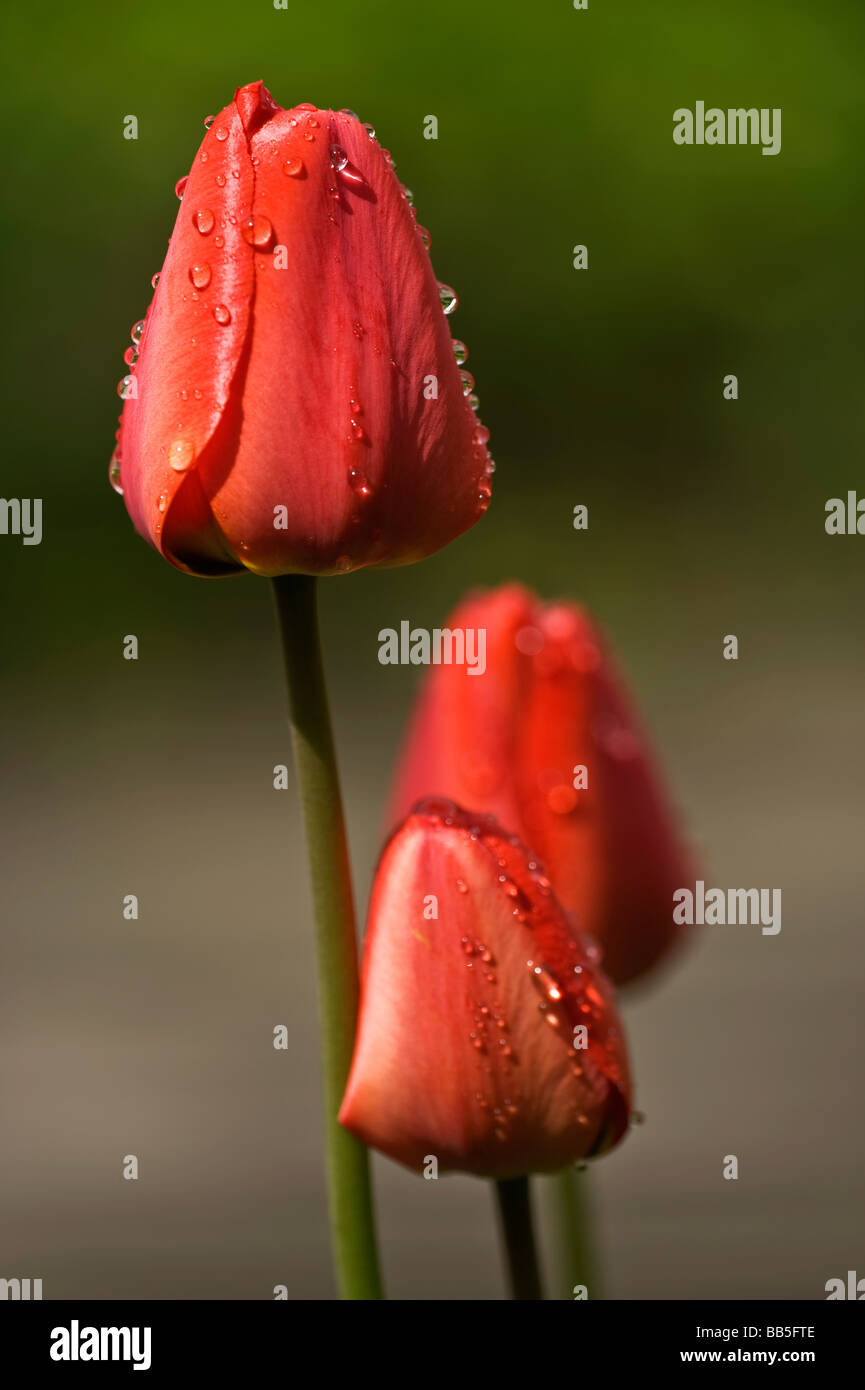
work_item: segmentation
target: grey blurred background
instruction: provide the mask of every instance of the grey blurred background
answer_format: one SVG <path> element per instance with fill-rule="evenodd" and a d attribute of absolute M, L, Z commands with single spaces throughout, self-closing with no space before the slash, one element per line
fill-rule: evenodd
<path fill-rule="evenodd" d="M 4 19 L 6 152 L 3 495 L 44 497 L 42 546 L 1 535 L 4 778 L 0 1033 L 0 1275 L 43 1278 L 45 1297 L 269 1297 L 278 1282 L 295 1298 L 332 1294 L 322 1170 L 310 907 L 295 793 L 272 790 L 272 766 L 291 760 L 268 585 L 258 580 L 198 581 L 174 572 L 137 538 L 106 480 L 129 326 L 144 311 L 177 207 L 172 184 L 189 166 L 208 114 L 228 102 L 236 84 L 263 77 L 278 102 L 349 106 L 374 123 L 415 194 L 438 274 L 461 292 L 453 330 L 466 340 L 498 469 L 492 507 L 476 530 L 421 566 L 325 581 L 320 595 L 360 906 L 379 847 L 380 814 L 417 674 L 376 662 L 379 627 L 437 624 L 467 588 L 512 579 L 587 603 L 606 628 L 631 681 L 711 884 L 783 888 L 783 931 L 773 938 L 747 927 L 705 929 L 670 969 L 625 1003 L 643 1125 L 590 1173 L 608 1297 L 824 1297 L 825 1280 L 864 1268 L 865 1124 L 861 1115 L 863 812 L 862 538 L 826 536 L 823 504 L 861 481 L 863 13 L 855 4 L 770 3 L 547 6 L 376 3 L 322 8 L 156 3 L 137 9 L 17 10 Z M 427 1181 L 375 1163 L 387 1281 L 394 1297 L 502 1297 L 490 1193 L 475 1179 Z M 672 111 L 696 101 L 783 108 L 783 153 L 673 146 Z M 721 660 L 724 634 L 740 636 L 739 662 Z M 721 399 L 725 373 L 739 374 L 740 400 Z M 575 503 L 590 506 L 589 531 L 572 531 Z M 123 1155 L 140 1157 L 139 1182 L 122 1180 Z M 124 634 L 139 635 L 140 660 L 122 660 Z M 721 1179 L 723 1155 L 739 1156 L 739 1181 Z M 576 242 L 589 245 L 589 271 L 571 269 Z M 140 920 L 122 920 L 126 893 L 140 896 Z M 122 140 L 125 114 L 138 114 L 139 141 Z M 421 138 L 425 114 L 439 116 L 439 141 Z M 289 1028 L 288 1052 L 271 1047 L 277 1023 Z"/>

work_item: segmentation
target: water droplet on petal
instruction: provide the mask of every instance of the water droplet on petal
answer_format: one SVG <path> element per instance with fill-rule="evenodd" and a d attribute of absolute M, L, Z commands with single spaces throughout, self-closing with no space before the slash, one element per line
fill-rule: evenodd
<path fill-rule="evenodd" d="M 283 172 L 290 177 L 296 177 L 300 175 L 304 172 L 304 164 L 302 159 L 298 157 L 291 157 L 283 164 Z"/>
<path fill-rule="evenodd" d="M 348 478 L 349 484 L 353 491 L 360 497 L 367 498 L 372 495 L 372 488 L 366 475 L 360 470 L 355 468 L 351 468 L 348 473 Z"/>
<path fill-rule="evenodd" d="M 123 358 L 125 364 L 130 367 L 134 366 L 138 359 L 138 355 L 139 355 L 134 346 L 130 346 L 124 351 Z"/>
<path fill-rule="evenodd" d="M 472 393 L 466 398 L 473 412 L 475 412 L 479 409 L 480 403 L 478 396 L 474 393 Z"/>
<path fill-rule="evenodd" d="M 452 340 L 452 347 L 457 364 L 461 366 L 468 360 L 468 350 L 465 344 L 460 340 Z"/>
<path fill-rule="evenodd" d="M 403 195 L 410 207 L 414 205 L 414 195 L 412 190 L 407 187 L 403 187 Z"/>
<path fill-rule="evenodd" d="M 367 132 L 370 139 L 374 139 L 376 134 L 375 129 L 370 123 L 362 123 L 364 128 Z"/>
<path fill-rule="evenodd" d="M 445 315 L 449 315 L 454 311 L 457 306 L 458 300 L 455 291 L 450 287 L 440 282 L 438 288 L 443 311 Z"/>
<path fill-rule="evenodd" d="M 473 389 L 475 383 L 472 375 L 466 371 L 460 371 L 460 378 L 462 385 L 463 395 L 468 396 Z"/>
<path fill-rule="evenodd" d="M 215 116 L 212 114 L 206 117 L 203 122 L 205 129 L 209 130 L 215 120 Z"/>
<path fill-rule="evenodd" d="M 356 419 L 352 418 L 351 421 L 351 428 L 354 439 L 358 441 L 363 441 L 366 437 L 365 431 L 360 423 Z"/>
<path fill-rule="evenodd" d="M 168 448 L 168 460 L 170 465 L 175 471 L 182 472 L 188 469 L 193 461 L 195 456 L 194 446 L 188 441 L 180 439 L 173 442 Z"/>
<path fill-rule="evenodd" d="M 431 236 L 428 230 L 424 227 L 418 224 L 416 229 L 419 234 L 424 245 L 428 251 L 431 247 Z M 444 309 L 447 314 L 452 311 L 452 309 Z M 456 302 L 454 297 L 454 307 Z"/>
<path fill-rule="evenodd" d="M 195 212 L 193 220 L 195 225 L 200 234 L 207 235 L 212 231 L 215 224 L 214 214 L 208 207 Z"/>
<path fill-rule="evenodd" d="M 341 146 L 334 145 L 330 147 L 330 158 L 332 166 L 338 171 L 342 170 L 348 162 L 348 157 L 345 151 Z"/>
<path fill-rule="evenodd" d="M 138 345 L 142 335 L 145 321 L 143 319 L 138 321 L 132 326 L 131 333 L 131 337 L 133 344 Z"/>
<path fill-rule="evenodd" d="M 226 182 L 225 174 L 219 173 L 216 177 L 216 182 L 219 187 L 224 187 Z"/>
<path fill-rule="evenodd" d="M 341 108 L 340 114 L 344 114 L 354 119 L 359 121 L 359 117 L 356 112 L 349 108 Z"/>
<path fill-rule="evenodd" d="M 125 375 L 120 381 L 117 386 L 117 392 L 121 399 L 126 400 L 129 394 L 130 388 L 134 380 L 133 375 Z"/>
<path fill-rule="evenodd" d="M 491 497 L 491 489 L 487 483 L 483 483 L 478 486 L 476 497 L 480 512 L 486 511 L 490 503 Z"/>
<path fill-rule="evenodd" d="M 266 249 L 270 244 L 273 238 L 273 227 L 269 219 L 262 215 L 258 214 L 247 219 L 241 229 L 244 240 L 249 244 L 260 250 Z"/>
<path fill-rule="evenodd" d="M 486 444 L 490 436 L 490 430 L 481 424 L 478 424 L 474 430 L 472 438 L 474 443 L 482 445 Z"/>
<path fill-rule="evenodd" d="M 193 265 L 189 270 L 189 278 L 193 285 L 198 289 L 204 289 L 209 285 L 211 278 L 211 269 L 208 263 L 204 262 Z"/>
<path fill-rule="evenodd" d="M 160 279 L 160 273 L 158 272 L 151 277 L 151 285 L 154 290 L 157 286 Z"/>
<path fill-rule="evenodd" d="M 161 513 L 165 512 L 169 498 L 169 494 L 167 490 L 161 493 L 158 499 L 157 504 L 158 511 Z"/>
<path fill-rule="evenodd" d="M 216 130 L 215 134 L 217 141 L 223 142 L 227 139 L 228 133 L 227 129 L 224 126 Z"/>
<path fill-rule="evenodd" d="M 175 185 L 175 191 L 177 198 L 182 200 L 185 188 L 188 182 L 188 175 L 179 179 Z"/>
<path fill-rule="evenodd" d="M 231 312 L 224 304 L 217 304 L 213 310 L 213 316 L 217 323 L 224 327 L 231 323 Z"/>
<path fill-rule="evenodd" d="M 123 495 L 123 488 L 121 483 L 120 466 L 120 461 L 116 450 L 110 460 L 108 473 L 110 485 L 118 495 Z"/>

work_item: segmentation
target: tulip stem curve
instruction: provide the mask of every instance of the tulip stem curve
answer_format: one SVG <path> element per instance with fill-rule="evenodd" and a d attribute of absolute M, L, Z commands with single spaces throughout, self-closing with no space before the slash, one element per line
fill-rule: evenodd
<path fill-rule="evenodd" d="M 315 577 L 291 574 L 273 580 L 288 689 L 293 747 L 305 823 L 316 928 L 319 1013 L 321 1031 L 327 1173 L 332 1244 L 340 1295 L 348 1299 L 377 1299 L 382 1298 L 368 1150 L 338 1123 L 337 1117 L 351 1064 L 357 1016 L 359 990 L 354 906 L 342 801 L 321 652 Z"/>
<path fill-rule="evenodd" d="M 533 1223 L 530 1186 L 528 1176 L 509 1179 L 497 1180 L 495 1184 L 500 1225 L 508 1266 L 511 1295 L 514 1300 L 542 1300 L 543 1296 Z"/>

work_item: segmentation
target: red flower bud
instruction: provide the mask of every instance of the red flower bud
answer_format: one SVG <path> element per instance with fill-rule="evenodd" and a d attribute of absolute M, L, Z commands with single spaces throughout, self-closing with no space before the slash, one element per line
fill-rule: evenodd
<path fill-rule="evenodd" d="M 353 1064 L 339 1119 L 360 1139 L 415 1170 L 432 1154 L 440 1166 L 498 1178 L 552 1170 L 615 1145 L 628 1126 L 629 1082 L 624 1044 L 611 990 L 596 964 L 597 949 L 575 935 L 539 867 L 493 819 L 462 811 L 447 801 L 421 802 L 386 847 L 374 882 L 364 957 L 360 1017 Z"/>
<path fill-rule="evenodd" d="M 342 572 L 363 566 L 404 564 L 432 553 L 473 525 L 488 504 L 490 465 L 485 432 L 473 411 L 462 344 L 452 345 L 446 315 L 456 298 L 436 281 L 421 230 L 389 157 L 355 115 L 305 106 L 281 110 L 260 83 L 252 83 L 213 120 L 181 191 L 180 210 L 154 296 L 122 394 L 126 400 L 112 474 L 138 530 L 177 567 L 200 575 L 251 569 L 262 574 Z"/>
<path fill-rule="evenodd" d="M 600 632 L 584 610 L 571 603 L 542 604 L 519 586 L 507 586 L 462 603 L 446 626 L 486 630 L 486 671 L 471 675 L 465 666 L 443 665 L 431 669 L 420 699 L 395 788 L 393 819 L 401 818 L 420 795 L 441 795 L 492 813 L 518 833 L 546 864 L 555 893 L 580 926 L 602 946 L 605 972 L 620 984 L 653 967 L 683 931 L 673 921 L 673 891 L 693 880 L 693 872 L 648 751 Z"/>

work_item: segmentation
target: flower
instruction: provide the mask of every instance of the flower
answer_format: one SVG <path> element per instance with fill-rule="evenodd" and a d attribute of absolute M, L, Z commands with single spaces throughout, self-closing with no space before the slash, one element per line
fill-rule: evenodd
<path fill-rule="evenodd" d="M 180 209 L 151 305 L 126 354 L 132 371 L 120 385 L 125 404 L 111 473 L 138 530 L 176 567 L 199 575 L 251 570 L 264 575 L 343 572 L 363 566 L 403 564 L 425 557 L 471 527 L 489 504 L 491 465 L 464 362 L 465 348 L 451 340 L 447 316 L 457 299 L 433 274 L 427 243 L 388 154 L 355 115 L 303 105 L 283 111 L 259 81 L 238 89 L 233 100 L 211 123 L 181 191 Z"/>
<path fill-rule="evenodd" d="M 421 796 L 441 795 L 491 813 L 517 833 L 544 862 L 559 901 L 602 946 L 605 972 L 618 984 L 644 974 L 662 958 L 683 931 L 673 921 L 673 891 L 694 879 L 689 856 L 678 832 L 642 733 L 599 629 L 584 610 L 572 603 L 543 604 L 520 586 L 510 585 L 467 600 L 451 615 L 446 629 L 483 629 L 486 633 L 486 671 L 481 675 L 452 664 L 431 669 L 420 698 L 397 777 L 392 806 L 394 822 Z"/>
<path fill-rule="evenodd" d="M 539 866 L 493 819 L 462 811 L 448 801 L 421 801 L 388 843 L 375 876 L 364 956 L 359 1024 L 352 1068 L 338 1119 L 361 1140 L 415 1170 L 434 1156 L 440 1167 L 500 1178 L 559 1169 L 576 1159 L 604 1151 L 620 1140 L 628 1125 L 629 1085 L 625 1048 L 611 990 L 597 964 L 597 950 L 574 933 Z"/>

